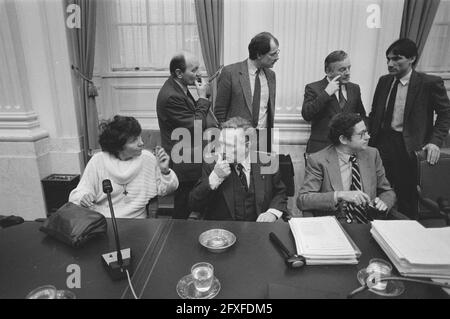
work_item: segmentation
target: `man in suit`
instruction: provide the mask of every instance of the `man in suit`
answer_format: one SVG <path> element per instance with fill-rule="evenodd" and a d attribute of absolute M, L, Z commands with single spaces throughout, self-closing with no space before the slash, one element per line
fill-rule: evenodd
<path fill-rule="evenodd" d="M 381 77 L 378 82 L 374 95 L 369 124 L 371 138 L 369 144 L 379 149 L 388 178 L 395 190 L 398 197 L 398 210 L 411 218 L 417 219 L 416 210 L 413 205 L 416 200 L 414 165 L 412 157 L 412 152 L 423 149 L 427 152 L 427 160 L 432 166 L 438 161 L 440 154 L 440 148 L 448 133 L 450 126 L 450 102 L 443 81 L 440 77 L 419 73 L 414 70 L 418 55 L 416 44 L 409 39 L 398 39 L 387 49 L 386 54 L 389 74 Z"/>
<path fill-rule="evenodd" d="M 234 117 L 223 123 L 219 141 L 219 155 L 215 163 L 203 164 L 202 178 L 198 182 L 190 195 L 190 207 L 195 211 L 205 207 L 204 219 L 215 220 L 233 220 L 267 222 L 274 222 L 287 212 L 287 198 L 285 188 L 278 170 L 273 173 L 265 174 L 263 165 L 258 161 L 256 156 L 251 156 L 252 143 L 256 142 L 254 138 L 255 131 L 250 121 L 239 117 Z"/>
<path fill-rule="evenodd" d="M 275 73 L 271 70 L 279 58 L 279 44 L 277 39 L 271 34 L 267 32 L 263 32 L 256 35 L 251 41 L 248 47 L 249 54 L 249 58 L 241 62 L 229 65 L 224 67 L 218 80 L 217 95 L 215 102 L 215 114 L 219 122 L 223 122 L 233 117 L 238 116 L 247 119 L 251 122 L 253 127 L 257 128 L 261 141 L 260 145 L 261 149 L 266 149 L 270 150 L 271 146 L 271 129 L 274 125 L 275 103 L 276 81 Z"/>
<path fill-rule="evenodd" d="M 388 212 L 395 203 L 395 194 L 387 180 L 379 153 L 376 148 L 368 147 L 369 136 L 364 122 L 360 114 L 350 113 L 339 113 L 331 120 L 329 135 L 332 145 L 309 156 L 305 174 L 305 178 L 297 199 L 297 205 L 301 211 L 314 211 L 320 215 L 337 215 L 337 219 L 342 219 L 349 223 L 354 222 L 367 223 L 372 217 L 366 213 L 369 205 L 378 212 Z"/>
<path fill-rule="evenodd" d="M 177 175 L 179 182 L 179 186 L 174 196 L 174 211 L 173 218 L 184 219 L 189 217 L 188 200 L 189 193 L 201 175 L 201 160 L 195 163 L 194 153 L 198 151 L 202 159 L 202 145 L 195 145 L 194 136 L 194 129 L 195 125 L 200 126 L 200 131 L 204 130 L 206 123 L 205 119 L 211 103 L 208 99 L 209 89 L 209 85 L 205 82 L 200 83 L 196 80 L 199 75 L 199 60 L 189 53 L 179 53 L 172 58 L 170 62 L 170 76 L 166 81 L 160 91 L 157 98 L 157 113 L 161 136 L 162 147 L 171 154 L 171 166 Z M 180 140 L 172 139 L 171 136 L 175 129 L 185 128 L 189 136 L 185 136 Z M 199 98 L 196 102 L 189 91 L 188 86 L 195 85 Z M 188 155 L 180 159 L 180 155 Z M 177 145 L 182 147 L 173 147 Z"/>
<path fill-rule="evenodd" d="M 350 60 L 346 52 L 340 50 L 331 52 L 325 59 L 325 69 L 326 77 L 319 81 L 311 83 L 306 85 L 302 110 L 302 115 L 305 120 L 311 122 L 311 134 L 307 144 L 306 153 L 313 153 L 319 151 L 332 143 L 328 138 L 329 129 L 328 127 L 330 119 L 336 114 L 345 112 L 348 113 L 358 113 L 365 119 L 366 113 L 361 98 L 360 87 L 356 84 L 350 82 L 350 71 L 351 65 Z"/>

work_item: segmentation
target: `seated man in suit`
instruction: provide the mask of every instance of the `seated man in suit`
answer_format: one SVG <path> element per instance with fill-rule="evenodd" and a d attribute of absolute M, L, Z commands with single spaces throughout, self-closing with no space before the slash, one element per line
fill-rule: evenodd
<path fill-rule="evenodd" d="M 367 206 L 371 206 L 380 215 L 380 212 L 387 212 L 381 215 L 385 217 L 394 204 L 396 196 L 385 175 L 385 171 L 378 150 L 368 146 L 369 136 L 364 122 L 359 114 L 349 113 L 339 113 L 331 119 L 329 137 L 333 144 L 309 157 L 306 169 L 304 183 L 301 188 L 297 200 L 297 205 L 301 211 L 316 211 L 318 215 L 332 215 L 337 214 L 338 219 L 342 219 L 349 223 L 356 222 L 366 223 L 372 218 L 366 213 Z"/>
<path fill-rule="evenodd" d="M 326 77 L 319 81 L 312 83 L 306 85 L 302 110 L 302 115 L 305 120 L 311 122 L 311 134 L 307 144 L 306 153 L 313 153 L 319 151 L 332 143 L 328 138 L 329 122 L 334 115 L 340 113 L 358 113 L 364 118 L 366 113 L 362 103 L 360 89 L 358 85 L 350 82 L 350 71 L 351 65 L 350 60 L 346 52 L 340 50 L 331 52 L 324 61 Z"/>
<path fill-rule="evenodd" d="M 277 167 L 274 172 L 267 174 L 264 165 L 251 154 L 255 141 L 255 131 L 250 121 L 239 117 L 234 117 L 223 123 L 219 139 L 219 155 L 216 162 L 211 164 L 203 164 L 202 177 L 191 192 L 189 200 L 191 210 L 198 211 L 205 207 L 204 219 L 215 220 L 233 220 L 267 222 L 274 222 L 287 212 L 287 198 L 285 188 Z"/>

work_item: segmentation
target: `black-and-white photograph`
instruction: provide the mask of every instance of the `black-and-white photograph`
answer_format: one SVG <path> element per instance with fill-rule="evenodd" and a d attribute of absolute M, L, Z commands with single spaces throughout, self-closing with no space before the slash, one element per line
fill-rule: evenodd
<path fill-rule="evenodd" d="M 282 299 L 450 299 L 450 0 L 0 0 L 0 299 L 172 299 L 164 313 L 170 317 L 276 316 L 286 307 L 276 301 Z M 203 299 L 193 303 L 184 299 Z"/>

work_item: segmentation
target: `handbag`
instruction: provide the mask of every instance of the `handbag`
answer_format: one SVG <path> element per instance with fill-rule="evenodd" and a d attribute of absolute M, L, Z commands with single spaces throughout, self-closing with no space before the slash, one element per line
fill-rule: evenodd
<path fill-rule="evenodd" d="M 48 235 L 56 239 L 73 247 L 79 247 L 83 245 L 91 239 L 101 234 L 105 234 L 107 230 L 107 224 L 106 219 L 102 214 L 84 207 L 79 206 L 70 202 L 68 202 L 62 206 L 53 214 L 49 217 L 39 229 Z"/>

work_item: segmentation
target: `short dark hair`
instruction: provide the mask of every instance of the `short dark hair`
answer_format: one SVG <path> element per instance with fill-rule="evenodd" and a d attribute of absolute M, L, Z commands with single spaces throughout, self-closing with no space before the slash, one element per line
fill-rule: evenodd
<path fill-rule="evenodd" d="M 339 136 L 343 136 L 350 140 L 354 132 L 354 126 L 359 122 L 363 121 L 362 117 L 357 113 L 337 113 L 331 120 L 329 126 L 330 130 L 329 131 L 329 138 L 335 146 L 340 144 Z"/>
<path fill-rule="evenodd" d="M 229 129 L 227 128 L 236 129 L 243 129 L 246 135 L 247 140 L 248 139 L 256 133 L 256 131 L 249 120 L 236 116 L 238 117 L 233 117 L 229 119 L 225 122 L 221 123 L 221 129 Z"/>
<path fill-rule="evenodd" d="M 418 60 L 418 50 L 415 42 L 407 38 L 402 38 L 395 41 L 395 42 L 390 45 L 386 51 L 386 58 L 390 52 L 391 53 L 395 55 L 400 55 L 404 56 L 407 58 L 417 57 L 413 64 L 414 66 Z"/>
<path fill-rule="evenodd" d="M 342 61 L 348 57 L 348 55 L 345 51 L 339 50 L 337 50 L 332 52 L 325 58 L 324 65 L 325 72 L 328 72 L 329 66 L 331 63 L 338 62 Z"/>
<path fill-rule="evenodd" d="M 174 77 L 176 77 L 175 69 L 179 69 L 184 73 L 186 70 L 186 60 L 184 54 L 178 54 L 171 58 L 169 69 L 170 70 L 170 74 Z"/>
<path fill-rule="evenodd" d="M 249 56 L 250 60 L 254 60 L 258 57 L 258 53 L 260 55 L 264 55 L 270 51 L 270 41 L 273 39 L 276 45 L 278 46 L 279 44 L 278 40 L 270 33 L 268 32 L 261 32 L 252 38 L 248 46 Z"/>
<path fill-rule="evenodd" d="M 103 151 L 111 154 L 118 158 L 120 150 L 122 152 L 124 146 L 130 138 L 134 138 L 140 136 L 142 130 L 140 125 L 138 121 L 133 117 L 124 116 L 116 115 L 114 118 L 103 122 L 100 124 L 100 128 L 101 132 L 99 138 L 99 142 L 101 147 Z"/>

